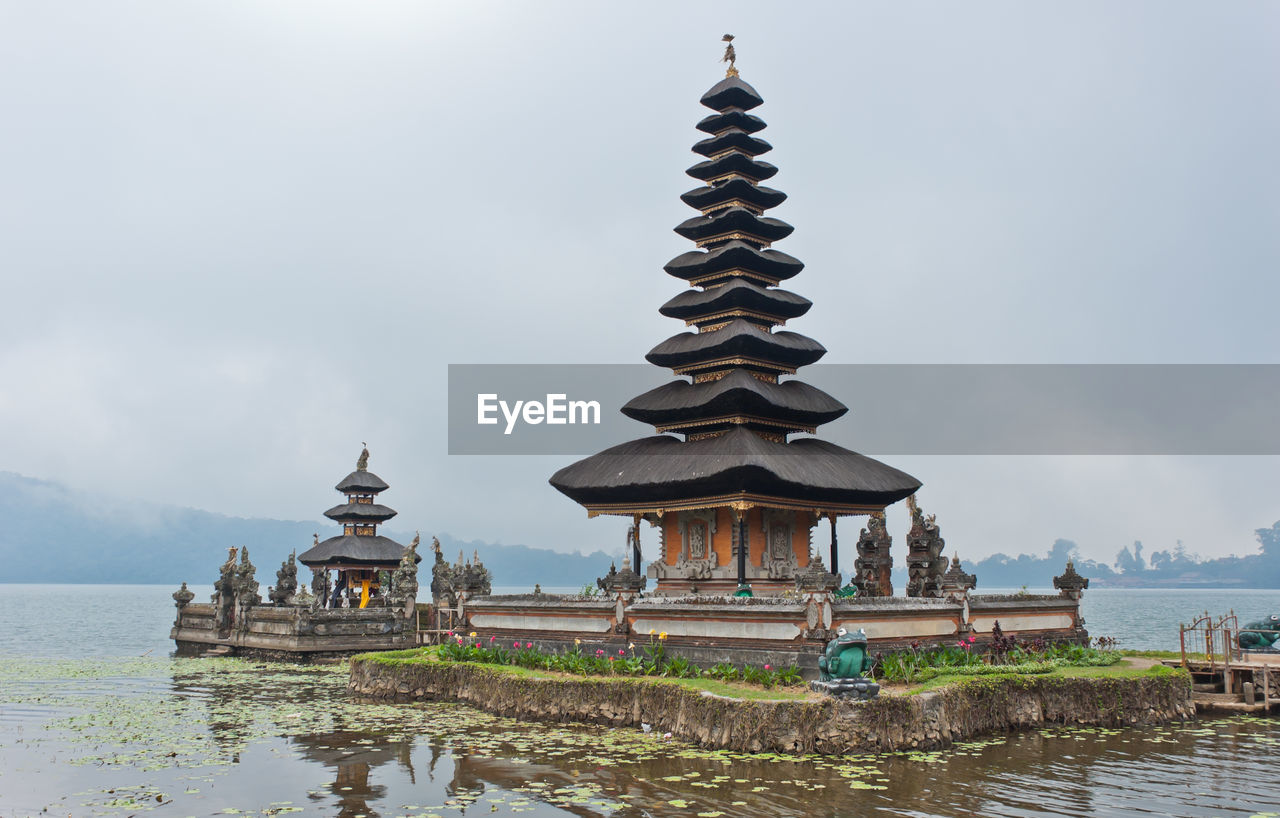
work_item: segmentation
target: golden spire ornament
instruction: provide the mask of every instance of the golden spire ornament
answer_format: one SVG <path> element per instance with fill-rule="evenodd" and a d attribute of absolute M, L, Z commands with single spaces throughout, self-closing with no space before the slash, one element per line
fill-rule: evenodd
<path fill-rule="evenodd" d="M 727 44 L 721 62 L 727 62 L 729 66 L 726 71 L 726 77 L 735 77 L 739 76 L 739 72 L 735 65 L 736 56 L 736 52 L 732 41 L 736 38 L 731 34 L 724 34 L 721 40 Z"/>

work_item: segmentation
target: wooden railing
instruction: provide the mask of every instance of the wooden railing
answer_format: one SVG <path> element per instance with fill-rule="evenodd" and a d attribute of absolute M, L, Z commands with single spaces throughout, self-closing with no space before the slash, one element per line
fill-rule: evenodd
<path fill-rule="evenodd" d="M 1207 665 L 1210 672 L 1229 669 L 1233 661 L 1239 661 L 1238 637 L 1240 632 L 1236 615 L 1233 611 L 1214 620 L 1206 611 L 1189 625 L 1180 624 L 1180 648 L 1182 665 L 1188 666 L 1188 656 Z"/>

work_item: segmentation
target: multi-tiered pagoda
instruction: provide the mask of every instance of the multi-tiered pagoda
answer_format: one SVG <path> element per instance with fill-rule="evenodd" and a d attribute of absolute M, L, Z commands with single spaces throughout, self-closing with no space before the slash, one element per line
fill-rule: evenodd
<path fill-rule="evenodd" d="M 315 570 L 336 570 L 335 590 L 360 592 L 360 606 L 365 607 L 371 594 L 380 592 L 380 572 L 395 571 L 405 552 L 405 546 L 377 533 L 377 526 L 396 516 L 396 511 L 377 502 L 377 495 L 389 488 L 388 484 L 368 469 L 369 451 L 364 447 L 358 459 L 356 469 L 340 481 L 335 488 L 346 497 L 346 502 L 325 511 L 323 515 L 344 526 L 342 534 L 317 543 L 298 557 L 298 561 Z"/>
<path fill-rule="evenodd" d="M 701 103 L 714 111 L 695 126 L 709 136 L 692 147 L 705 158 L 686 171 L 704 184 L 680 198 L 701 213 L 674 228 L 699 248 L 676 256 L 663 269 L 692 286 L 660 307 L 661 314 L 684 321 L 693 331 L 678 334 L 652 348 L 646 360 L 684 377 L 635 398 L 621 410 L 630 417 L 653 425 L 659 434 L 616 446 L 559 470 L 550 483 L 594 514 L 626 515 L 660 528 L 661 554 L 647 569 L 660 594 L 777 592 L 793 586 L 797 572 L 809 566 L 812 528 L 825 517 L 831 521 L 834 546 L 836 516 L 875 513 L 915 492 L 922 484 L 912 476 L 875 460 L 807 435 L 848 411 L 837 399 L 797 379 L 783 380 L 827 352 L 816 340 L 778 328 L 808 312 L 812 302 L 778 286 L 804 269 L 801 261 L 771 247 L 795 228 L 764 213 L 785 201 L 785 193 L 759 184 L 777 174 L 777 168 L 756 158 L 772 148 L 756 135 L 766 123 L 750 111 L 763 104 L 761 96 L 739 77 L 729 52 L 729 75 L 702 96 Z"/>

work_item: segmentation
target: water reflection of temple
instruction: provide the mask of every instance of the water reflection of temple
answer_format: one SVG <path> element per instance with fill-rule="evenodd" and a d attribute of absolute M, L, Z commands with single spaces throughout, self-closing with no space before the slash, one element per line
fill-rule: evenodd
<path fill-rule="evenodd" d="M 388 731 L 349 730 L 340 728 L 328 732 L 289 737 L 290 742 L 298 748 L 305 759 L 318 763 L 331 770 L 334 776 L 327 788 L 336 799 L 339 810 L 336 814 L 348 818 L 363 815 L 375 818 L 380 814 L 370 806 L 370 802 L 378 802 L 386 796 L 387 786 L 370 782 L 370 774 L 374 768 L 393 762 L 397 763 L 412 783 L 416 777 L 412 761 L 413 741 L 392 738 Z"/>

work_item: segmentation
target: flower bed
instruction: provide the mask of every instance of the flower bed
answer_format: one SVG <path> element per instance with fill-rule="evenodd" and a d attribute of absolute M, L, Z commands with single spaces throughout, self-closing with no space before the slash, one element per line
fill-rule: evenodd
<path fill-rule="evenodd" d="M 986 675 L 995 673 L 1046 674 L 1059 667 L 1090 667 L 1114 665 L 1122 660 L 1123 654 L 1113 649 L 1116 641 L 1104 637 L 1097 640 L 1098 647 L 1073 644 L 1047 643 L 1042 639 L 1025 641 L 1004 634 L 997 621 L 994 625 L 989 643 L 978 647 L 976 637 L 972 635 L 957 641 L 955 645 L 922 647 L 916 642 L 909 650 L 877 655 L 872 673 L 887 683 L 919 683 L 944 675 Z"/>
<path fill-rule="evenodd" d="M 545 652 L 531 642 L 513 641 L 510 647 L 491 636 L 487 641 L 480 641 L 474 631 L 467 635 L 451 632 L 438 650 L 438 656 L 444 660 L 520 667 L 566 673 L 581 676 L 601 676 L 690 678 L 710 678 L 725 682 L 744 682 L 769 689 L 780 686 L 802 686 L 804 682 L 799 667 L 776 668 L 767 664 L 761 667 L 723 662 L 704 669 L 680 656 L 668 657 L 665 647 L 667 634 L 650 632 L 648 641 L 638 648 L 634 642 L 612 654 L 603 649 L 587 652 L 581 649 L 581 640 L 575 639 L 574 649 L 561 652 Z"/>

